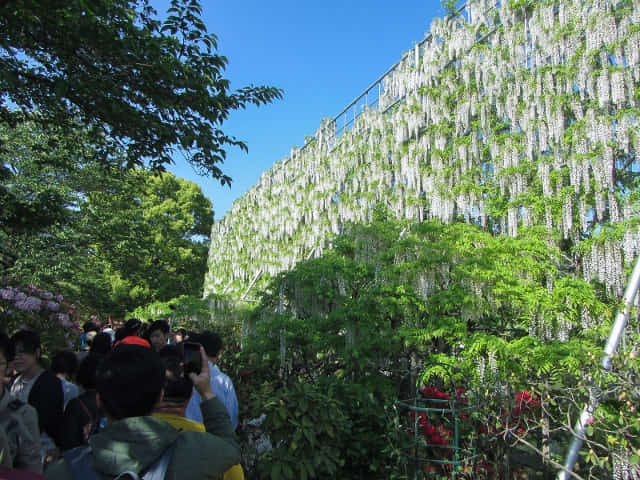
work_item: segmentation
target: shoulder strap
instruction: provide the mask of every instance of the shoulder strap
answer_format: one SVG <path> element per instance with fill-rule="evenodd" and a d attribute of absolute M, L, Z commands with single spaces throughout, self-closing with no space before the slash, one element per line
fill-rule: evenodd
<path fill-rule="evenodd" d="M 101 478 L 93 468 L 91 450 L 90 446 L 80 446 L 67 451 L 62 454 L 68 463 L 72 472 L 72 476 L 74 480 L 101 480 Z M 124 472 L 118 475 L 114 480 L 122 480 L 126 479 L 135 480 L 163 480 L 175 447 L 175 440 L 169 446 L 157 460 L 147 469 L 145 474 L 141 477 L 137 474 L 132 472 Z"/>
<path fill-rule="evenodd" d="M 174 449 L 175 451 L 176 441 L 173 441 L 169 446 L 164 452 L 162 456 L 157 460 L 147 469 L 146 473 L 142 476 L 142 480 L 164 480 L 168 465 L 173 455 Z"/>
<path fill-rule="evenodd" d="M 100 427 L 99 423 L 99 419 L 92 413 L 82 398 L 82 395 L 75 398 L 79 403 L 85 414 L 88 416 L 89 420 L 90 427 L 87 433 L 85 440 L 88 440 L 88 436 L 98 432 Z M 86 423 L 85 426 L 86 429 Z"/>
<path fill-rule="evenodd" d="M 101 480 L 101 478 L 93 468 L 92 461 L 91 448 L 85 445 L 71 449 L 62 453 L 71 470 L 73 479 L 76 480 Z"/>

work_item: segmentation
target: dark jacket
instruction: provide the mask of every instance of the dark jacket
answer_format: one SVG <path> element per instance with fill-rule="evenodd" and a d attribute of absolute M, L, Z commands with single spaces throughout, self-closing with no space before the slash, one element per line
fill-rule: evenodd
<path fill-rule="evenodd" d="M 187 480 L 220 479 L 226 470 L 240 462 L 240 450 L 235 440 L 231 423 L 226 408 L 216 397 L 202 403 L 201 407 L 207 433 L 193 432 L 181 433 L 165 421 L 151 416 L 132 417 L 112 422 L 102 431 L 89 439 L 96 471 L 105 479 L 112 479 L 121 473 L 128 471 L 139 473 L 149 467 L 175 441 L 175 448 L 165 476 L 165 480 Z M 69 480 L 73 478 L 67 462 L 62 459 L 54 463 L 46 470 L 45 475 L 52 480 Z"/>

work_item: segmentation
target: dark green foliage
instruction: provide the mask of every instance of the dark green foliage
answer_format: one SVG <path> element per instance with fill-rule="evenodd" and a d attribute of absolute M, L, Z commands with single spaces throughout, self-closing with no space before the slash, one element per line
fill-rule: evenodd
<path fill-rule="evenodd" d="M 170 163 L 177 149 L 199 170 L 227 184 L 231 180 L 217 167 L 225 158 L 225 147 L 236 146 L 247 150 L 243 142 L 224 134 L 220 127 L 231 111 L 253 104 L 261 105 L 282 97 L 282 91 L 271 87 L 245 87 L 235 91 L 229 90 L 229 81 L 222 76 L 228 59 L 216 53 L 216 37 L 207 31 L 201 18 L 202 8 L 197 0 L 172 0 L 166 20 L 161 21 L 147 0 L 83 1 L 58 1 L 20 0 L 0 3 L 0 27 L 4 35 L 0 54 L 0 92 L 3 102 L 0 112 L 0 123 L 11 128 L 26 120 L 36 121 L 42 128 L 53 125 L 71 132 L 80 124 L 87 130 L 87 142 L 97 147 L 103 159 L 110 156 L 116 147 L 124 150 L 128 166 L 148 165 L 160 169 Z"/>
<path fill-rule="evenodd" d="M 263 428 L 270 433 L 271 441 L 277 447 L 262 457 L 259 468 L 261 478 L 299 479 L 304 478 L 330 479 L 334 478 L 369 479 L 375 478 L 388 479 L 399 468 L 393 462 L 395 448 L 394 411 L 390 407 L 393 397 L 377 395 L 365 386 L 326 377 L 316 384 L 302 383 L 287 385 L 263 396 L 263 410 L 267 415 Z"/>

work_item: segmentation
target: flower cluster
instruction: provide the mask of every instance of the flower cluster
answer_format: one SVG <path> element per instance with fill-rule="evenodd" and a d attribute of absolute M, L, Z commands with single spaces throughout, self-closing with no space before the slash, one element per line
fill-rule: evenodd
<path fill-rule="evenodd" d="M 5 280 L 5 286 L 0 288 L 0 316 L 5 322 L 8 334 L 23 328 L 32 329 L 40 333 L 43 343 L 50 350 L 69 348 L 76 342 L 81 330 L 80 315 L 75 306 L 64 300 L 63 295 L 55 295 L 34 285 L 21 285 Z"/>
<path fill-rule="evenodd" d="M 55 296 L 51 293 L 43 290 L 33 285 L 29 285 L 23 289 L 20 289 L 9 285 L 4 288 L 0 288 L 0 299 L 13 302 L 15 307 L 20 310 L 33 312 L 37 312 L 44 308 L 53 311 L 58 311 L 60 304 L 58 303 L 63 301 L 63 297 L 60 295 Z"/>
<path fill-rule="evenodd" d="M 435 387 L 425 386 L 421 391 L 424 397 L 428 399 L 445 400 L 450 400 L 450 396 L 444 392 L 440 391 Z"/>
<path fill-rule="evenodd" d="M 540 406 L 540 401 L 537 395 L 533 394 L 526 390 L 519 392 L 516 396 L 516 406 L 512 412 L 512 416 L 516 417 L 520 416 L 523 411 L 531 409 L 535 407 Z"/>

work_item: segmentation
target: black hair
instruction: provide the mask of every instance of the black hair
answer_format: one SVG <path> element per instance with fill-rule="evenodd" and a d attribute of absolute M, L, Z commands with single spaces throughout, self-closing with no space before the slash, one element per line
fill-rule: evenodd
<path fill-rule="evenodd" d="M 93 340 L 91 345 L 90 352 L 104 355 L 108 353 L 111 349 L 111 336 L 107 333 L 98 333 Z"/>
<path fill-rule="evenodd" d="M 97 390 L 107 413 L 114 419 L 149 415 L 159 399 L 165 380 L 165 369 L 158 354 L 150 348 L 136 345 L 121 344 L 113 350 L 104 359 L 98 368 L 96 379 Z"/>
<path fill-rule="evenodd" d="M 10 338 L 4 333 L 0 332 L 0 351 L 8 362 L 14 359 L 15 352 L 14 345 Z"/>
<path fill-rule="evenodd" d="M 184 372 L 184 359 L 182 349 L 173 345 L 163 347 L 159 353 L 166 370 L 166 376 L 164 390 L 164 398 L 170 402 L 177 402 L 181 403 L 186 402 L 190 399 L 192 392 L 193 384 L 191 380 Z"/>
<path fill-rule="evenodd" d="M 147 330 L 147 335 L 149 336 L 156 330 L 160 330 L 164 335 L 168 334 L 170 329 L 169 324 L 166 320 L 158 320 L 154 322 L 153 322 Z"/>
<path fill-rule="evenodd" d="M 88 321 L 83 324 L 83 329 L 84 333 L 87 333 L 91 331 L 98 331 L 98 327 L 95 322 L 91 321 Z"/>
<path fill-rule="evenodd" d="M 40 337 L 37 332 L 30 330 L 20 330 L 14 334 L 11 340 L 15 348 L 20 343 L 24 352 L 32 354 L 35 354 L 37 349 L 41 348 Z"/>
<path fill-rule="evenodd" d="M 87 332 L 84 339 L 84 348 L 85 350 L 91 347 L 92 344 L 94 339 L 98 333 L 96 330 L 92 330 L 88 332 Z"/>
<path fill-rule="evenodd" d="M 178 328 L 176 331 L 176 333 L 182 335 L 183 337 L 187 335 L 187 330 L 184 328 Z"/>
<path fill-rule="evenodd" d="M 122 328 L 118 328 L 115 332 L 115 336 L 114 337 L 116 342 L 120 341 L 127 337 L 129 332 L 128 331 L 125 327 L 120 327 Z"/>
<path fill-rule="evenodd" d="M 209 357 L 214 357 L 218 355 L 222 349 L 223 345 L 221 337 L 216 333 L 212 331 L 204 331 L 196 337 L 195 341 L 201 344 L 204 348 L 206 352 Z"/>
<path fill-rule="evenodd" d="M 96 376 L 98 367 L 101 361 L 104 356 L 90 352 L 82 361 L 79 366 L 76 377 L 77 383 L 86 390 L 92 390 L 96 389 Z"/>
<path fill-rule="evenodd" d="M 70 376 L 68 377 L 73 377 L 76 372 L 78 368 L 78 361 L 76 356 L 74 352 L 68 351 L 59 352 L 53 357 L 51 365 L 51 370 L 56 374 L 66 374 Z"/>
<path fill-rule="evenodd" d="M 124 327 L 127 333 L 125 336 L 139 335 L 143 324 L 141 320 L 137 318 L 132 318 L 127 320 Z"/>

